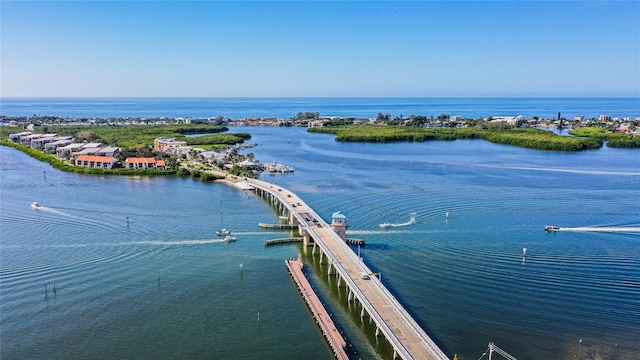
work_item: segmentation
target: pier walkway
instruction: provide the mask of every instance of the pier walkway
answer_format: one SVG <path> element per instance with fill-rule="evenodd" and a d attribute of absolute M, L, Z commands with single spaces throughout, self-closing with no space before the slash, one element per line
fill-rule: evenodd
<path fill-rule="evenodd" d="M 317 248 L 320 252 L 320 261 L 326 260 L 329 265 L 328 270 L 329 274 L 335 273 L 338 278 L 338 286 L 346 286 L 349 291 L 349 300 L 358 301 L 361 305 L 361 319 L 367 314 L 377 327 L 376 336 L 382 334 L 394 348 L 394 358 L 398 356 L 403 359 L 444 360 L 448 358 L 381 282 L 336 232 L 317 214 L 294 193 L 277 185 L 254 179 L 242 179 L 243 188 L 251 187 L 256 193 L 269 199 L 288 212 L 290 224 L 297 225 L 306 246 L 313 246 L 314 254 Z"/>
<path fill-rule="evenodd" d="M 285 261 L 288 270 L 317 322 L 330 345 L 337 359 L 344 360 L 348 360 L 349 358 L 345 350 L 346 346 L 346 342 L 335 326 L 331 318 L 315 293 L 310 284 L 304 275 L 302 270 L 303 266 L 302 262 L 296 259 L 288 259 Z"/>

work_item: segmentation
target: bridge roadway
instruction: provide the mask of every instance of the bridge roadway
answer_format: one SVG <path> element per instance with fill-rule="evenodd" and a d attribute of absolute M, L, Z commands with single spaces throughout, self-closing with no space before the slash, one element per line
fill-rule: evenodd
<path fill-rule="evenodd" d="M 442 351 L 379 280 L 376 276 L 371 276 L 367 279 L 362 279 L 359 274 L 363 272 L 369 274 L 373 273 L 366 265 L 333 230 L 328 224 L 296 195 L 288 190 L 277 185 L 254 179 L 245 179 L 247 183 L 272 195 L 286 207 L 290 213 L 297 219 L 302 234 L 307 233 L 328 259 L 330 274 L 332 268 L 338 273 L 341 279 L 349 288 L 353 296 L 359 300 L 363 308 L 377 325 L 377 336 L 380 331 L 394 348 L 394 355 L 406 359 L 444 360 L 449 358 Z"/>

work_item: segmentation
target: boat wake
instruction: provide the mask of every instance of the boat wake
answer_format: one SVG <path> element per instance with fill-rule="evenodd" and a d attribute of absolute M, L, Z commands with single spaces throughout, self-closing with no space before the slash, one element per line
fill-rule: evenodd
<path fill-rule="evenodd" d="M 147 246 L 190 246 L 205 245 L 219 243 L 225 243 L 225 239 L 195 239 L 193 240 L 179 240 L 173 241 L 151 240 L 132 241 L 128 242 L 106 243 L 95 243 L 73 244 L 54 244 L 31 246 L 14 246 L 2 247 L 5 248 L 26 248 L 30 249 L 47 248 L 85 248 L 108 247 L 126 247 L 146 245 Z"/>
<path fill-rule="evenodd" d="M 60 215 L 78 219 L 82 219 L 83 218 L 77 216 L 66 213 L 47 206 L 40 205 L 34 202 L 32 205 L 32 208 L 36 209 L 39 211 L 44 211 Z"/>
<path fill-rule="evenodd" d="M 385 229 L 389 227 L 402 227 L 411 225 L 415 223 L 416 221 L 416 212 L 411 212 L 409 221 L 402 223 L 382 223 L 378 225 L 382 228 Z"/>
<path fill-rule="evenodd" d="M 632 233 L 640 233 L 640 227 L 561 227 L 556 230 L 557 231 L 580 232 L 611 232 Z"/>

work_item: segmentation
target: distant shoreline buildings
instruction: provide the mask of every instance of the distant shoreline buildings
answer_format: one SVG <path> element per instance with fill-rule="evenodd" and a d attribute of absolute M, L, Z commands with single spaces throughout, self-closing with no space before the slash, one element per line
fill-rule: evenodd
<path fill-rule="evenodd" d="M 400 125 L 405 125 L 416 119 L 420 119 L 425 126 L 432 127 L 440 126 L 447 127 L 462 127 L 467 123 L 480 120 L 491 121 L 504 121 L 511 124 L 526 122 L 530 124 L 549 124 L 561 122 L 568 125 L 590 126 L 599 125 L 605 126 L 623 123 L 636 123 L 636 126 L 640 126 L 640 117 L 611 117 L 603 113 L 597 117 L 587 118 L 582 114 L 577 114 L 569 118 L 546 118 L 537 116 L 527 117 L 520 115 L 491 115 L 486 117 L 472 118 L 456 115 L 441 114 L 436 117 L 432 115 L 428 117 L 420 115 L 400 116 L 392 118 L 388 115 L 366 118 L 345 116 L 321 116 L 316 113 L 312 113 L 317 115 L 310 118 L 296 118 L 256 117 L 232 118 L 221 116 L 217 116 L 206 118 L 188 118 L 180 117 L 174 118 L 160 117 L 152 118 L 138 117 L 134 118 L 126 117 L 97 118 L 74 118 L 51 115 L 17 116 L 0 115 L 0 126 L 26 127 L 26 125 L 31 124 L 42 126 L 134 126 L 188 124 L 208 124 L 228 126 L 278 126 L 321 127 L 328 123 L 335 125 L 339 123 L 359 125 L 364 124 L 383 125 L 387 124 Z M 174 145 L 169 138 L 166 143 L 158 143 L 159 147 Z"/>

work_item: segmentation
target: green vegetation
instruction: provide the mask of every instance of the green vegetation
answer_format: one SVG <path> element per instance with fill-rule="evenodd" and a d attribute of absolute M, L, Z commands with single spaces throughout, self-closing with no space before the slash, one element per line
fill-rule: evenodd
<path fill-rule="evenodd" d="M 235 134 L 223 134 L 205 135 L 196 137 L 186 138 L 187 146 L 197 146 L 202 145 L 206 146 L 223 145 L 230 145 L 243 142 L 251 138 L 251 135 L 247 133 L 239 133 Z"/>
<path fill-rule="evenodd" d="M 616 133 L 618 134 L 611 135 L 607 137 L 608 141 L 607 142 L 607 147 L 618 148 L 640 148 L 640 136 L 634 136 L 627 134 Z"/>
<path fill-rule="evenodd" d="M 233 165 L 231 169 L 229 170 L 229 174 L 242 177 L 249 177 L 253 178 L 254 176 L 253 171 L 253 167 L 245 166 Z"/>
<path fill-rule="evenodd" d="M 584 137 L 592 139 L 596 139 L 602 141 L 607 140 L 607 147 L 618 148 L 640 148 L 640 137 L 618 132 L 614 132 L 602 127 L 582 127 L 569 131 L 573 136 Z"/>
<path fill-rule="evenodd" d="M 336 141 L 366 142 L 423 141 L 437 140 L 482 139 L 496 143 L 514 145 L 533 149 L 563 151 L 575 151 L 599 148 L 602 144 L 601 140 L 590 138 L 585 139 L 581 138 L 562 136 L 543 130 L 528 128 L 508 128 L 504 129 L 490 128 L 431 128 L 396 126 L 383 126 L 364 125 L 360 126 L 326 127 L 307 129 L 311 132 L 336 134 Z"/>
<path fill-rule="evenodd" d="M 189 141 L 197 138 L 185 138 L 184 134 L 209 133 L 217 133 L 229 130 L 226 127 L 213 125 L 193 124 L 195 125 L 152 125 L 136 126 L 132 125 L 126 126 L 58 126 L 36 127 L 35 132 L 40 133 L 55 133 L 62 136 L 72 136 L 78 141 L 97 142 L 101 142 L 108 145 L 129 148 L 133 148 L 140 145 L 150 146 L 157 137 L 174 137 L 179 140 L 187 139 Z M 237 135 L 229 134 L 225 134 L 224 137 L 220 138 L 223 143 L 229 143 L 235 139 L 237 143 L 244 141 L 244 134 Z M 217 138 L 211 138 L 204 142 L 209 144 Z M 10 134 L 2 134 L 2 138 L 6 138 Z M 19 132 L 15 128 L 9 133 Z"/>
<path fill-rule="evenodd" d="M 605 135 L 606 129 L 601 127 L 583 127 L 579 128 L 576 128 L 570 131 L 570 134 L 580 137 L 594 137 L 605 138 Z"/>

